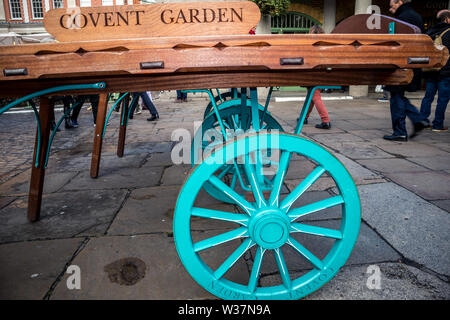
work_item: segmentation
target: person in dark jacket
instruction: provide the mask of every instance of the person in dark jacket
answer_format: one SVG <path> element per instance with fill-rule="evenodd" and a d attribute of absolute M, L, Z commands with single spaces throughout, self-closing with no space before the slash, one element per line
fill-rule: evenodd
<path fill-rule="evenodd" d="M 386 90 L 390 91 L 390 107 L 393 131 L 393 135 L 386 135 L 382 138 L 392 141 L 408 141 L 408 135 L 406 129 L 406 115 L 411 120 L 414 125 L 414 132 L 410 135 L 410 139 L 425 127 L 424 123 L 422 122 L 423 118 L 419 111 L 405 96 L 406 91 L 412 92 L 418 90 L 420 86 L 421 71 L 415 68 L 412 82 L 407 86 L 387 86 Z M 420 28 L 424 33 L 424 25 L 421 16 L 411 7 L 411 0 L 390 0 L 390 12 L 398 19 L 414 25 Z"/>
<path fill-rule="evenodd" d="M 434 120 L 432 123 L 432 130 L 435 132 L 439 132 L 448 131 L 448 128 L 444 127 L 445 112 L 450 98 L 450 58 L 444 67 L 438 71 L 424 72 L 424 76 L 427 80 L 426 87 L 426 92 L 422 102 L 420 111 L 428 126 L 431 124 L 428 119 L 431 113 L 431 106 L 435 97 L 436 93 L 438 93 L 438 97 Z M 443 44 L 445 46 L 450 50 L 450 10 L 441 10 L 438 14 L 439 23 L 429 30 L 428 35 L 434 40 L 440 36 Z"/>

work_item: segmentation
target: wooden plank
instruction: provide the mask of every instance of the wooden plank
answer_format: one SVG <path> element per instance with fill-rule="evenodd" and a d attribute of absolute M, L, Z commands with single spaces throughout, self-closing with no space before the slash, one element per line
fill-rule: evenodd
<path fill-rule="evenodd" d="M 425 35 L 415 35 L 417 41 L 400 41 L 397 37 L 360 38 L 317 38 L 315 43 L 304 45 L 271 45 L 263 41 L 254 43 L 243 42 L 239 45 L 228 46 L 221 42 L 215 44 L 209 43 L 210 47 L 198 46 L 167 48 L 129 49 L 117 46 L 115 50 L 80 52 L 27 54 L 23 55 L 0 55 L 0 64 L 3 68 L 3 74 L 0 74 L 0 81 L 42 78 L 77 77 L 95 75 L 102 76 L 122 74 L 158 74 L 162 73 L 226 71 L 259 70 L 295 70 L 339 68 L 339 69 L 364 68 L 374 69 L 381 68 L 414 68 L 437 67 L 444 66 L 448 58 L 448 48 L 436 48 L 430 38 Z M 298 59 L 298 63 L 282 63 L 286 59 Z M 22 73 L 14 73 L 13 70 L 26 70 Z"/>
<path fill-rule="evenodd" d="M 429 46 L 431 40 L 427 35 L 419 34 L 412 34 L 408 35 L 402 34 L 391 35 L 387 34 L 287 34 L 276 34 L 272 35 L 239 35 L 172 37 L 148 37 L 137 39 L 128 39 L 85 41 L 73 41 L 69 43 L 62 43 L 58 42 L 50 43 L 26 44 L 11 46 L 2 46 L 0 52 L 0 56 L 5 55 L 31 54 L 40 55 L 59 53 L 79 52 L 80 55 L 84 52 L 103 51 L 125 51 L 145 49 L 162 49 L 172 48 L 176 49 L 202 47 L 213 47 L 221 44 L 226 47 L 261 46 L 283 46 L 314 45 L 322 43 L 349 45 L 356 41 L 364 45 L 378 45 L 395 41 L 401 44 L 408 45 L 424 45 Z"/>
<path fill-rule="evenodd" d="M 91 40 L 139 38 L 153 36 L 173 36 L 208 35 L 247 34 L 260 21 L 260 11 L 255 3 L 248 1 L 236 1 L 234 2 L 202 2 L 112 6 L 64 8 L 51 10 L 44 16 L 44 25 L 47 31 L 60 41 Z"/>
<path fill-rule="evenodd" d="M 108 100 L 108 94 L 101 92 L 99 98 L 99 103 L 98 107 L 94 137 L 93 149 L 91 163 L 91 167 L 90 174 L 92 178 L 97 178 L 98 176 L 100 166 L 102 143 L 104 138 L 102 137 L 105 124 Z"/>
<path fill-rule="evenodd" d="M 37 148 L 38 133 L 36 133 L 36 139 L 34 151 L 30 182 L 28 201 L 27 216 L 29 221 L 34 222 L 39 220 L 41 208 L 45 174 L 45 156 L 49 141 L 50 129 L 50 123 L 53 111 L 53 107 L 48 97 L 42 96 L 40 99 L 39 118 L 41 129 L 41 147 L 40 152 Z M 39 157 L 38 168 L 34 166 L 36 157 Z"/>
<path fill-rule="evenodd" d="M 413 70 L 407 69 L 336 69 L 331 71 L 317 70 L 283 71 L 250 70 L 239 72 L 215 72 L 183 73 L 155 75 L 115 75 L 99 77 L 94 76 L 79 78 L 40 79 L 36 80 L 6 81 L 0 85 L 0 97 L 16 97 L 41 90 L 61 85 L 68 85 L 88 83 L 105 82 L 107 87 L 102 90 L 74 90 L 65 92 L 69 94 L 89 94 L 101 92 L 155 91 L 162 90 L 189 89 L 231 88 L 250 87 L 291 86 L 301 86 L 305 87 L 319 85 L 374 85 L 378 84 L 391 85 L 407 85 L 412 79 Z"/>

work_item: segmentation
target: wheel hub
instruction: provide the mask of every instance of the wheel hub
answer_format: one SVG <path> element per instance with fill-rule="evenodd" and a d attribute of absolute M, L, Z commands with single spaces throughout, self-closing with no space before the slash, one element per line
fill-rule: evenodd
<path fill-rule="evenodd" d="M 289 235 L 289 228 L 290 222 L 286 214 L 275 208 L 271 208 L 269 209 L 265 209 L 252 216 L 249 225 L 250 236 L 258 245 L 265 249 L 273 249 L 281 247 L 286 242 Z"/>

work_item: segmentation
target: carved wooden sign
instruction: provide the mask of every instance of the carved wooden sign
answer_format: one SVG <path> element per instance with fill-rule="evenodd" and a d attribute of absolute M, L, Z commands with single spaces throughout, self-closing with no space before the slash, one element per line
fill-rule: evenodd
<path fill-rule="evenodd" d="M 260 19 L 260 11 L 255 3 L 248 1 L 240 2 L 204 2 L 131 5 L 55 9 L 48 12 L 44 18 L 44 25 L 47 31 L 59 41 L 65 42 L 70 41 L 90 40 L 123 39 L 151 37 L 160 37 L 202 35 L 221 35 L 246 34 L 257 25 Z"/>

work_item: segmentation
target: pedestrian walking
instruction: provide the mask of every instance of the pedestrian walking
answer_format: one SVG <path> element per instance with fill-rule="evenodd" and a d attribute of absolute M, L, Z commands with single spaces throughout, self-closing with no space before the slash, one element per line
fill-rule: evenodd
<path fill-rule="evenodd" d="M 407 86 L 387 86 L 386 88 L 390 93 L 390 108 L 393 132 L 391 135 L 385 135 L 383 138 L 390 141 L 408 141 L 408 136 L 406 128 L 406 116 L 412 121 L 414 128 L 409 138 L 414 137 L 419 131 L 423 130 L 425 126 L 423 122 L 422 123 L 423 118 L 419 111 L 409 100 L 405 95 L 405 91 L 412 92 L 416 91 L 420 88 L 421 74 L 420 69 L 414 69 L 414 76 L 412 82 Z M 424 26 L 422 18 L 411 6 L 411 0 L 390 0 L 390 12 L 398 19 L 414 25 L 424 31 Z"/>
<path fill-rule="evenodd" d="M 450 97 L 450 61 L 447 61 L 447 63 L 443 68 L 436 70 L 424 70 L 424 78 L 426 78 L 426 92 L 421 104 L 420 112 L 425 122 L 427 127 L 431 125 L 429 119 L 431 112 L 431 107 L 437 92 L 438 96 L 434 119 L 432 123 L 432 132 L 441 132 L 448 131 L 448 127 L 444 126 L 445 113 Z M 444 45 L 450 50 L 450 10 L 441 10 L 437 16 L 439 23 L 430 29 L 427 34 L 433 39 L 436 45 Z"/>

